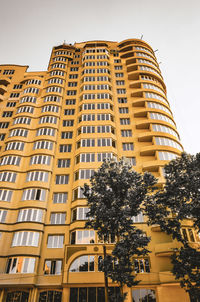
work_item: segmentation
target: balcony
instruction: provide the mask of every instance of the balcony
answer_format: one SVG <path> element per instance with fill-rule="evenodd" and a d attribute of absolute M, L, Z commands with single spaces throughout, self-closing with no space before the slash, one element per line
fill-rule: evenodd
<path fill-rule="evenodd" d="M 3 85 L 0 85 L 0 94 L 2 95 L 7 91 L 7 87 Z"/>
<path fill-rule="evenodd" d="M 174 240 L 174 241 L 164 243 L 156 244 L 155 247 L 155 255 L 161 257 L 171 256 L 173 252 L 173 251 L 175 248 L 179 248 L 181 245 L 181 244 Z"/>
<path fill-rule="evenodd" d="M 29 285 L 34 285 L 36 282 L 36 275 L 34 274 L 8 274 L 2 273 L 4 274 L 0 274 L 0 282 L 1 286 L 5 285 L 8 286 L 8 285 L 12 286 L 16 285 L 17 286 L 24 284 Z"/>

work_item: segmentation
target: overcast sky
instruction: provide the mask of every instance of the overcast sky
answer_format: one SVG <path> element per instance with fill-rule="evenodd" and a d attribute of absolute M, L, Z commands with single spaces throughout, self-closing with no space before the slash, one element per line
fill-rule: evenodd
<path fill-rule="evenodd" d="M 141 38 L 150 44 L 154 50 L 159 49 L 156 53 L 168 92 L 168 97 L 181 138 L 182 143 L 186 151 L 192 154 L 200 152 L 200 141 L 199 137 L 200 125 L 200 99 L 199 95 L 200 77 L 200 0 L 98 0 L 33 0 L 0 0 L 0 64 L 10 64 L 29 65 L 29 71 L 39 71 L 47 69 L 50 54 L 53 46 L 58 45 L 64 42 L 71 43 L 92 40 L 100 40 L 121 41 L 128 38 Z"/>

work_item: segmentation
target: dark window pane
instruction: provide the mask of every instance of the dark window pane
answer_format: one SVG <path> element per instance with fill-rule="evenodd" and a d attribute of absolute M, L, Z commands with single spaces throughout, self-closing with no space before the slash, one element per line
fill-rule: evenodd
<path fill-rule="evenodd" d="M 78 302 L 78 288 L 70 288 L 70 302 Z"/>
<path fill-rule="evenodd" d="M 92 288 L 88 288 L 88 302 L 96 302 L 96 288 L 94 287 L 95 288 L 90 287 Z"/>
<path fill-rule="evenodd" d="M 97 290 L 97 302 L 104 302 L 105 300 L 105 291 L 104 287 L 98 287 Z"/>
<path fill-rule="evenodd" d="M 79 288 L 79 302 L 87 302 L 87 288 Z"/>

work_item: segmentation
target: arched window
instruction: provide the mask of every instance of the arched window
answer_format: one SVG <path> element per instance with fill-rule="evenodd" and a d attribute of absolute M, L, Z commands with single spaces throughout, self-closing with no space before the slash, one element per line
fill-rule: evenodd
<path fill-rule="evenodd" d="M 70 266 L 69 271 L 70 272 L 93 272 L 94 270 L 94 256 L 88 255 L 84 255 L 75 259 Z"/>

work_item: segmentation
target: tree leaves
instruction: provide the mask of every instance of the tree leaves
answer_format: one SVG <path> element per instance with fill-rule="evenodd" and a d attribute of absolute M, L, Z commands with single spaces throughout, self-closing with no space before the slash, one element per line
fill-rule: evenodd
<path fill-rule="evenodd" d="M 177 279 L 181 279 L 180 283 L 190 294 L 195 299 L 200 297 L 200 251 L 189 245 L 187 238 L 183 237 L 181 231 L 182 223 L 189 220 L 198 234 L 200 231 L 200 153 L 194 156 L 184 153 L 182 153 L 181 157 L 171 161 L 164 169 L 165 173 L 166 183 L 163 189 L 158 191 L 149 198 L 145 200 L 145 212 L 148 217 L 148 224 L 159 224 L 162 231 L 173 236 L 172 237 L 182 243 L 182 246 L 180 250 L 176 250 L 172 257 L 173 269 L 173 273 Z"/>
<path fill-rule="evenodd" d="M 140 174 L 134 171 L 129 164 L 122 159 L 118 162 L 114 160 L 105 161 L 91 179 L 90 186 L 84 184 L 84 194 L 88 201 L 89 211 L 87 215 L 89 219 L 85 226 L 97 230 L 98 236 L 108 242 L 111 235 L 116 238 L 116 243 L 113 248 L 112 255 L 107 255 L 102 262 L 102 269 L 114 282 L 118 282 L 122 288 L 124 284 L 131 286 L 138 284 L 138 281 L 135 281 L 135 275 L 133 272 L 133 257 L 144 256 L 150 252 L 146 247 L 151 239 L 141 230 L 136 228 L 133 224 L 132 217 L 140 214 L 144 201 L 150 197 L 154 189 L 153 187 L 157 182 L 153 175 L 149 173 Z"/>

